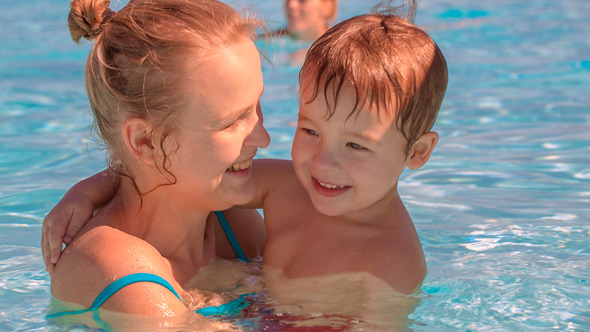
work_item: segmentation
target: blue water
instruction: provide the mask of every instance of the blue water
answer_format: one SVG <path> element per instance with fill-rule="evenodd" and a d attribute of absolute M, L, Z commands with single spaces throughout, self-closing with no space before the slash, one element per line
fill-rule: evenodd
<path fill-rule="evenodd" d="M 403 173 L 399 189 L 421 237 L 429 269 L 410 328 L 416 331 L 590 330 L 590 37 L 590 2 L 585 0 L 539 1 L 517 1 L 421 0 L 416 22 L 432 34 L 445 55 L 449 66 L 449 88 L 435 128 L 442 138 L 426 167 Z M 103 156 L 87 138 L 90 118 L 83 83 L 83 69 L 88 43 L 78 46 L 69 40 L 66 23 L 68 0 L 3 0 L 0 15 L 0 218 L 0 331 L 52 330 L 44 316 L 50 300 L 49 281 L 39 252 L 40 226 L 44 216 L 70 185 L 104 167 Z M 260 155 L 288 158 L 296 113 L 297 67 L 288 64 L 280 52 L 268 55 L 276 66 L 264 65 L 266 89 L 262 104 L 273 144 Z M 277 27 L 283 22 L 280 1 L 267 0 L 252 6 Z M 355 0 L 341 0 L 340 19 L 365 11 L 367 6 Z M 255 3 L 241 0 L 239 6 Z"/>

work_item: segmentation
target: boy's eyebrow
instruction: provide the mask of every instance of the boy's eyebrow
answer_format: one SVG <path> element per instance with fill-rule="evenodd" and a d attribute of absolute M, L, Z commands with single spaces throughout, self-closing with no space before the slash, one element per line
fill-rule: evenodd
<path fill-rule="evenodd" d="M 371 142 L 377 144 L 379 144 L 380 140 L 378 138 L 374 137 L 373 137 L 365 132 L 347 131 L 344 132 L 345 135 L 353 137 Z"/>
<path fill-rule="evenodd" d="M 381 140 L 377 139 L 379 138 L 373 137 L 369 134 L 365 132 L 347 131 L 342 132 L 345 136 L 349 136 L 355 138 L 361 139 L 375 144 L 379 144 Z M 298 116 L 298 120 L 301 121 L 308 121 L 312 122 L 313 121 L 304 115 L 299 114 Z"/>
<path fill-rule="evenodd" d="M 312 122 L 314 121 L 304 115 L 300 115 L 302 114 L 300 112 L 298 115 L 298 121 L 306 121 L 314 123 Z"/>

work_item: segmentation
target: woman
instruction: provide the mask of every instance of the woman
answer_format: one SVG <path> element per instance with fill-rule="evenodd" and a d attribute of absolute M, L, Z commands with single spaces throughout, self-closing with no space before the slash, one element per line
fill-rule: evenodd
<path fill-rule="evenodd" d="M 207 262 L 217 255 L 232 255 L 230 245 L 217 221 L 209 213 L 251 201 L 254 191 L 250 165 L 258 149 L 269 145 L 269 137 L 263 126 L 259 101 L 263 88 L 259 54 L 252 41 L 261 22 L 240 15 L 230 7 L 215 0 L 133 0 L 116 14 L 110 10 L 108 0 L 73 0 L 68 20 L 73 40 L 96 40 L 86 64 L 86 85 L 98 133 L 109 153 L 109 169 L 123 176 L 116 195 L 82 230 L 67 247 L 52 273 L 51 290 L 55 298 L 89 307 L 97 300 L 97 296 L 114 281 L 136 279 L 129 284 L 108 295 L 101 308 L 128 313 L 152 316 L 173 316 L 189 312 L 185 304 L 190 297 L 183 288 Z M 256 212 L 243 210 L 230 213 L 229 219 L 238 214 L 243 224 L 235 223 L 238 242 L 245 243 L 246 255 L 260 254 L 262 223 Z"/>

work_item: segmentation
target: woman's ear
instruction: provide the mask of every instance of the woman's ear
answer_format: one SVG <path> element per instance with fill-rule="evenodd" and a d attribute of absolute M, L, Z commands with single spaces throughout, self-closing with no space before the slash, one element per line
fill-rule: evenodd
<path fill-rule="evenodd" d="M 423 166 L 428 160 L 438 141 L 439 135 L 435 132 L 431 131 L 425 133 L 412 145 L 411 150 L 406 163 L 407 167 L 411 169 L 417 169 Z"/>
<path fill-rule="evenodd" d="M 124 141 L 129 153 L 137 160 L 141 163 L 150 166 L 154 164 L 155 157 L 154 156 L 154 147 L 151 140 L 152 125 L 150 121 L 140 117 L 131 117 L 124 121 L 121 129 L 123 138 Z"/>

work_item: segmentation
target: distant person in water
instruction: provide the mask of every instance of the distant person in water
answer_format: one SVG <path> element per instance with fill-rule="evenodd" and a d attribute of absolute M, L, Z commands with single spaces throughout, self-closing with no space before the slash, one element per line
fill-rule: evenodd
<path fill-rule="evenodd" d="M 330 26 L 336 17 L 338 6 L 338 0 L 285 0 L 285 11 L 287 23 L 287 27 L 276 32 L 277 35 L 286 35 L 296 40 L 312 42 L 321 36 Z"/>
<path fill-rule="evenodd" d="M 282 37 L 276 40 L 277 44 L 281 50 L 281 55 L 277 62 L 281 65 L 299 66 L 303 63 L 305 55 L 309 46 L 329 28 L 336 18 L 338 6 L 338 0 L 286 0 L 284 4 L 285 6 L 285 16 L 287 23 L 286 27 L 271 33 L 271 37 Z"/>

